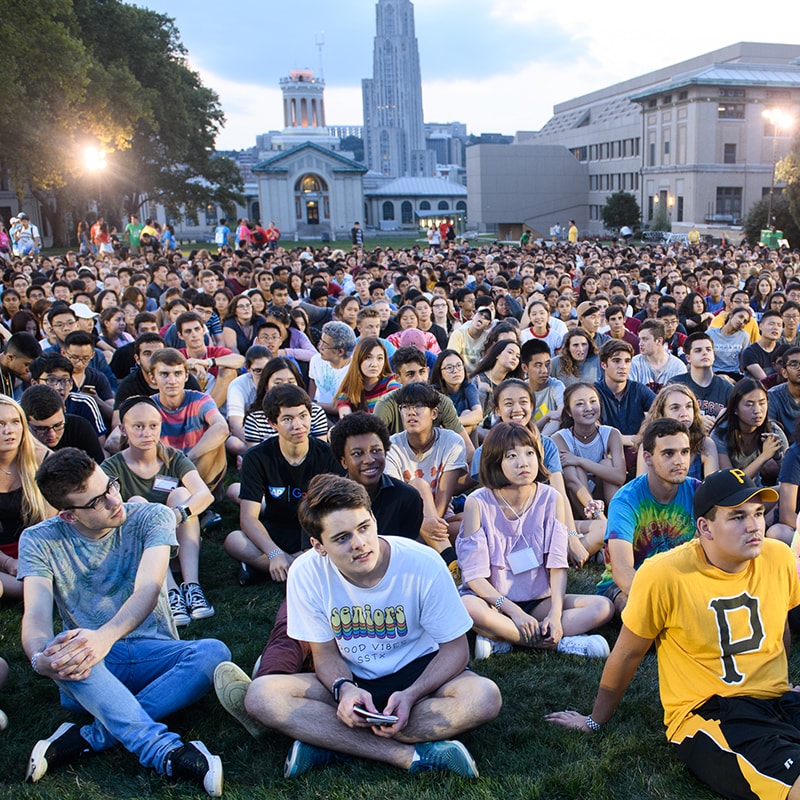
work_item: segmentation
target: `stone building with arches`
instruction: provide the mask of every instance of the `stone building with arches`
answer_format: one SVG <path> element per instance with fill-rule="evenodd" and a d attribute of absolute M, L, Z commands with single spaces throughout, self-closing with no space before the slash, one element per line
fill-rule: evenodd
<path fill-rule="evenodd" d="M 364 178 L 365 188 L 364 193 L 366 204 L 365 222 L 368 226 L 383 230 L 412 230 L 438 224 L 445 219 L 453 220 L 459 232 L 463 231 L 467 210 L 467 188 L 461 184 L 436 178 L 406 177 L 370 186 L 370 174 Z"/>
<path fill-rule="evenodd" d="M 332 241 L 348 237 L 354 221 L 363 221 L 364 203 L 362 177 L 367 171 L 366 166 L 315 142 L 305 141 L 259 162 L 252 170 L 257 179 L 259 203 L 265 223 L 273 219 L 282 233 L 282 238 L 317 239 Z"/>

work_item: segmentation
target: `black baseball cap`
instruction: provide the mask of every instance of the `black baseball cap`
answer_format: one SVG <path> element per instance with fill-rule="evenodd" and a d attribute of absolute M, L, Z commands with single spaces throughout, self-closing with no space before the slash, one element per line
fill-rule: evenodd
<path fill-rule="evenodd" d="M 697 487 L 694 497 L 694 509 L 695 517 L 703 517 L 714 507 L 733 508 L 739 506 L 757 496 L 765 503 L 777 502 L 780 494 L 772 487 L 759 487 L 742 470 L 731 469 L 716 472 L 706 477 L 704 481 Z"/>

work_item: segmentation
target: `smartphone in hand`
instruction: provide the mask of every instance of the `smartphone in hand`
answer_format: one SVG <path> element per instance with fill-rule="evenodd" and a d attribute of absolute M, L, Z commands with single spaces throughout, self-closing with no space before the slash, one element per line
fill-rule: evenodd
<path fill-rule="evenodd" d="M 356 705 L 353 709 L 356 714 L 362 717 L 368 722 L 373 725 L 384 726 L 390 726 L 396 723 L 399 718 L 394 715 L 387 715 L 379 713 L 371 712 L 362 706 Z"/>

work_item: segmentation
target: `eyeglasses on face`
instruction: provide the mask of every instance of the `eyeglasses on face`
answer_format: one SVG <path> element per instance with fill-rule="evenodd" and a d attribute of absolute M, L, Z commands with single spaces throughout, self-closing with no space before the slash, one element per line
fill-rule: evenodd
<path fill-rule="evenodd" d="M 101 494 L 91 500 L 87 504 L 80 506 L 74 506 L 68 507 L 64 510 L 91 510 L 98 511 L 104 506 L 109 495 L 118 495 L 120 492 L 120 481 L 118 477 L 114 477 L 109 480 L 105 491 Z"/>

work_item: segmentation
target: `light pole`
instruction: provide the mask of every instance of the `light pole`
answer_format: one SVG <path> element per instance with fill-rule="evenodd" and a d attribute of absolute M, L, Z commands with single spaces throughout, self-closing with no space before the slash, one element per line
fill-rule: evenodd
<path fill-rule="evenodd" d="M 97 216 L 100 216 L 101 179 L 100 174 L 107 166 L 106 152 L 102 147 L 92 146 L 88 146 L 84 148 L 83 157 L 84 166 L 87 172 L 95 173 L 96 178 L 97 200 Z"/>
<path fill-rule="evenodd" d="M 780 108 L 771 108 L 762 111 L 762 117 L 772 125 L 773 129 L 772 165 L 771 174 L 771 181 L 768 204 L 768 212 L 766 225 L 767 229 L 772 229 L 774 225 L 772 213 L 777 159 L 777 141 L 779 128 L 790 129 L 793 123 L 792 116 Z"/>

